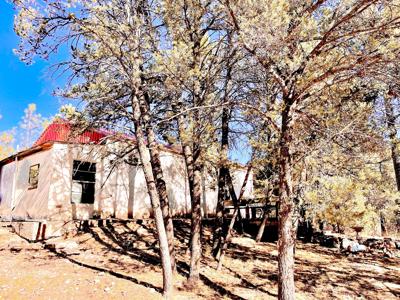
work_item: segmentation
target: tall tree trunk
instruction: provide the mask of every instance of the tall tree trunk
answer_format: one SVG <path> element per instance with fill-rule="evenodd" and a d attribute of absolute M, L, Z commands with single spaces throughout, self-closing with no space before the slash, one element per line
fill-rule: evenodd
<path fill-rule="evenodd" d="M 202 168 L 199 164 L 195 162 L 194 166 L 193 189 L 192 208 L 191 233 L 191 257 L 190 266 L 189 283 L 193 284 L 197 284 L 200 274 L 200 262 L 202 254 L 201 235 L 201 225 L 202 220 L 201 211 L 201 174 Z"/>
<path fill-rule="evenodd" d="M 236 202 L 235 209 L 227 231 L 226 236 L 222 241 L 221 247 L 220 250 L 220 254 L 218 258 L 218 261 L 217 270 L 221 270 L 223 262 L 223 260 L 228 244 L 231 240 L 232 232 L 234 224 L 239 212 L 239 204 L 244 194 L 248 180 L 252 167 L 251 163 L 249 163 L 246 172 L 240 192 Z"/>
<path fill-rule="evenodd" d="M 151 163 L 150 151 L 147 145 L 141 122 L 141 114 L 139 101 L 136 95 L 132 95 L 133 121 L 134 121 L 138 150 L 143 168 L 145 178 L 153 210 L 158 236 L 163 274 L 163 293 L 166 298 L 171 297 L 173 288 L 173 281 L 171 263 L 170 254 L 166 230 L 164 223 L 163 214 L 160 205 L 160 201 L 154 176 Z"/>
<path fill-rule="evenodd" d="M 279 198 L 278 229 L 279 233 L 278 248 L 278 298 L 282 300 L 293 300 L 295 295 L 294 272 L 294 256 L 295 230 L 293 222 L 294 214 L 293 189 L 292 182 L 292 159 L 290 150 L 291 136 L 291 128 L 289 125 L 291 121 L 289 101 L 285 101 L 286 105 L 282 113 L 282 122 L 280 148 L 280 167 Z"/>
<path fill-rule="evenodd" d="M 191 251 L 190 270 L 188 282 L 193 285 L 197 284 L 200 274 L 200 263 L 202 250 L 201 247 L 201 220 L 202 222 L 201 213 L 201 174 L 202 168 L 198 160 L 199 153 L 194 153 L 195 144 L 192 140 L 191 146 L 188 140 L 188 134 L 185 127 L 185 117 L 181 114 L 178 118 L 178 127 L 179 135 L 184 155 L 188 178 L 191 201 L 191 231 L 190 244 L 189 246 Z M 199 151 L 197 147 L 195 148 Z"/>
<path fill-rule="evenodd" d="M 384 99 L 385 110 L 386 114 L 386 120 L 389 133 L 390 140 L 391 146 L 391 153 L 394 169 L 397 186 L 397 190 L 400 191 L 400 159 L 399 142 L 397 137 L 396 120 L 394 113 L 394 108 L 390 96 L 386 96 Z"/>
<path fill-rule="evenodd" d="M 135 129 L 136 140 L 139 154 L 150 199 L 152 207 L 157 230 L 160 253 L 163 275 L 163 294 L 166 299 L 171 298 L 173 291 L 173 279 L 170 250 L 166 228 L 164 221 L 163 210 L 161 209 L 160 194 L 163 195 L 163 191 L 158 191 L 158 182 L 156 183 L 160 174 L 162 174 L 161 165 L 155 167 L 152 163 L 152 156 L 157 158 L 157 152 L 150 152 L 149 144 L 146 145 L 146 136 L 143 127 L 150 121 L 147 108 L 145 100 L 145 95 L 142 89 L 142 77 L 136 77 L 136 72 L 132 74 L 131 83 L 132 93 L 131 97 L 132 117 Z M 132 34 L 135 44 L 133 49 L 137 49 L 135 63 L 133 69 L 141 74 L 143 65 L 143 58 L 140 45 L 141 38 L 141 34 L 140 30 L 133 30 Z M 144 2 L 139 2 L 135 8 L 136 17 L 146 19 L 146 11 Z M 126 5 L 128 21 L 131 24 L 133 20 L 131 15 L 133 7 Z M 155 139 L 154 132 L 150 129 L 148 139 Z M 145 126 L 151 129 L 151 127 Z"/>
<path fill-rule="evenodd" d="M 203 128 L 199 119 L 199 111 L 195 109 L 192 113 L 192 125 L 189 133 L 187 127 L 184 126 L 185 118 L 182 114 L 178 119 L 179 133 L 181 142 L 183 147 L 185 160 L 188 172 L 190 193 L 191 195 L 191 232 L 190 247 L 191 251 L 190 268 L 188 283 L 191 285 L 197 285 L 200 277 L 200 265 L 202 253 L 201 234 L 202 226 L 201 205 L 202 171 L 203 167 L 201 161 L 202 143 L 202 133 L 201 128 Z M 192 50 L 192 59 L 191 70 L 201 69 L 201 36 L 199 27 L 189 29 L 193 32 L 191 38 L 193 43 Z M 201 95 L 204 91 L 203 81 L 199 77 L 193 81 L 192 90 L 192 103 L 193 107 L 199 107 L 204 104 L 204 100 Z"/>
<path fill-rule="evenodd" d="M 213 242 L 213 255 L 216 256 L 221 246 L 223 236 L 224 214 L 224 203 L 227 198 L 226 192 L 228 167 L 227 162 L 229 142 L 229 116 L 230 114 L 228 106 L 223 108 L 221 123 L 221 158 L 219 171 L 218 178 L 218 193 L 215 224 Z"/>
<path fill-rule="evenodd" d="M 213 245 L 213 251 L 214 258 L 218 254 L 223 239 L 224 213 L 224 203 L 227 199 L 226 186 L 227 186 L 226 177 L 229 170 L 227 165 L 228 161 L 229 141 L 229 123 L 231 116 L 231 108 L 225 104 L 229 101 L 230 85 L 232 78 L 233 61 L 237 51 L 232 42 L 232 32 L 227 30 L 227 40 L 228 44 L 232 50 L 226 60 L 226 75 L 223 90 L 224 94 L 223 98 L 224 106 L 222 111 L 221 124 L 221 149 L 220 165 L 218 177 L 218 194 L 216 212 L 216 216 L 214 228 Z"/>
<path fill-rule="evenodd" d="M 166 228 L 167 237 L 168 241 L 170 254 L 171 264 L 172 269 L 175 274 L 176 270 L 175 251 L 174 246 L 174 232 L 173 219 L 171 215 L 167 190 L 166 184 L 164 178 L 161 164 L 159 151 L 154 130 L 150 123 L 149 108 L 148 100 L 145 94 L 145 97 L 142 97 L 140 103 L 141 111 L 143 118 L 145 126 L 148 142 L 150 153 L 151 161 L 153 172 L 156 178 L 157 193 L 158 192 L 164 220 L 164 224 Z"/>

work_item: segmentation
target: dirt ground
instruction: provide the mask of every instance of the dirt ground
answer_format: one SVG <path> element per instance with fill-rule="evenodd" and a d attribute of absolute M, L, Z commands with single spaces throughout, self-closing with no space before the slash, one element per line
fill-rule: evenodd
<path fill-rule="evenodd" d="M 154 227 L 150 224 L 114 222 L 101 227 L 90 227 L 86 232 L 50 240 L 45 243 L 29 243 L 12 233 L 9 227 L 0 227 L 0 299 L 119 299 L 123 298 L 136 299 L 161 299 L 162 276 L 154 236 Z M 361 255 L 347 256 L 334 249 L 299 242 L 296 251 L 296 267 L 295 274 L 297 299 L 398 299 L 400 295 L 400 258 L 383 258 L 370 255 Z M 207 229 L 203 237 L 206 245 L 202 262 L 201 283 L 194 291 L 188 291 L 184 285 L 188 270 L 189 257 L 186 252 L 188 237 L 188 224 L 179 220 L 175 225 L 176 229 L 178 272 L 175 279 L 175 290 L 174 299 L 275 299 L 277 295 L 277 258 L 276 243 L 261 243 L 257 244 L 237 242 L 231 244 L 225 260 L 224 269 L 220 272 L 215 271 L 216 263 L 210 256 L 210 246 L 211 232 Z M 59 246 L 65 243 L 71 246 L 64 249 Z"/>

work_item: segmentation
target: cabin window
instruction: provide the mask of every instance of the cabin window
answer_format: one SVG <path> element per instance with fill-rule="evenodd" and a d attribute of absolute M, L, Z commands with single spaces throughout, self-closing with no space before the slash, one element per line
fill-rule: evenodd
<path fill-rule="evenodd" d="M 29 170 L 29 179 L 28 181 L 29 187 L 27 188 L 31 189 L 35 189 L 38 187 L 39 175 L 39 170 L 40 164 L 35 164 L 37 165 L 32 165 Z"/>
<path fill-rule="evenodd" d="M 95 163 L 73 160 L 72 185 L 72 191 L 71 202 L 76 203 L 93 204 L 95 197 L 95 187 L 96 167 Z"/>

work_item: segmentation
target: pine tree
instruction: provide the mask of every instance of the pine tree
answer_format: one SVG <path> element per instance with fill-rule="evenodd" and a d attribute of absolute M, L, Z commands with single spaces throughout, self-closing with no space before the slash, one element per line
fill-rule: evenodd
<path fill-rule="evenodd" d="M 278 273 L 279 299 L 294 299 L 294 260 L 293 256 L 296 232 L 295 223 L 296 194 L 299 189 L 296 185 L 300 164 L 306 154 L 302 149 L 310 124 L 316 124 L 317 130 L 322 132 L 325 128 L 313 121 L 313 115 L 324 109 L 325 103 L 333 103 L 336 95 L 346 93 L 351 98 L 350 88 L 362 82 L 374 81 L 378 82 L 381 78 L 376 74 L 386 69 L 388 63 L 395 64 L 399 46 L 396 34 L 397 26 L 396 21 L 400 14 L 396 1 L 387 1 L 383 3 L 375 1 L 339 1 L 335 2 L 317 1 L 250 1 L 224 1 L 232 25 L 239 33 L 239 42 L 243 49 L 253 56 L 268 79 L 275 82 L 279 90 L 274 110 L 265 112 L 264 120 L 269 123 L 273 114 L 278 116 L 279 122 L 276 131 L 279 136 L 279 212 Z M 253 107 L 262 108 L 266 106 L 264 102 Z M 340 106 L 340 102 L 330 107 L 334 110 Z M 326 125 L 337 122 L 332 118 Z"/>
<path fill-rule="evenodd" d="M 45 125 L 45 121 L 41 114 L 36 112 L 37 109 L 36 104 L 32 103 L 24 110 L 24 116 L 23 116 L 19 126 L 21 130 L 20 129 L 19 137 L 20 145 L 20 149 L 24 149 L 28 148 L 32 146 L 34 142 L 42 131 Z"/>
<path fill-rule="evenodd" d="M 162 183 L 163 175 L 159 163 L 158 152 L 154 149 L 153 114 L 147 110 L 152 107 L 149 98 L 151 81 L 148 63 L 153 54 L 153 43 L 157 44 L 156 21 L 151 13 L 156 10 L 151 1 L 105 1 L 73 2 L 60 0 L 52 3 L 37 2 L 32 6 L 30 2 L 21 1 L 15 2 L 18 12 L 15 22 L 16 33 L 21 37 L 19 52 L 21 59 L 29 63 L 35 55 L 46 58 L 56 49 L 68 44 L 71 50 L 70 55 L 58 65 L 71 76 L 65 87 L 58 92 L 66 98 L 80 99 L 85 102 L 82 112 L 75 114 L 80 120 L 81 130 L 88 126 L 100 127 L 135 135 L 136 145 L 128 144 L 118 156 L 125 158 L 137 150 L 144 173 L 157 227 L 161 261 L 163 269 L 163 288 L 165 297 L 170 297 L 173 290 L 170 246 L 174 241 L 168 241 L 168 236 L 173 238 L 171 226 L 165 227 L 164 222 L 169 213 L 167 194 Z M 160 204 L 166 206 L 163 213 Z"/>

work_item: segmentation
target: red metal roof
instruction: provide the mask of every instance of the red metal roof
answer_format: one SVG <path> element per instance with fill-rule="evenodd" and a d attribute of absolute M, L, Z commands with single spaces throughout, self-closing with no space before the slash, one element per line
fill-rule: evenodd
<path fill-rule="evenodd" d="M 60 119 L 55 121 L 47 127 L 38 139 L 34 144 L 31 149 L 49 142 L 63 142 L 68 143 L 91 144 L 98 144 L 107 137 L 111 137 L 111 136 L 115 139 L 136 141 L 135 137 L 120 133 L 97 129 L 89 129 L 78 135 L 72 135 L 72 128 L 71 124 L 64 120 Z M 159 145 L 165 150 L 173 152 L 178 154 L 182 154 L 181 146 L 160 144 Z"/>
<path fill-rule="evenodd" d="M 67 142 L 87 144 L 92 143 L 98 143 L 104 138 L 109 135 L 107 132 L 92 129 L 84 131 L 81 135 L 73 136 L 71 133 L 71 126 L 68 122 L 64 121 L 55 121 L 49 125 L 34 144 L 33 146 L 37 146 L 47 142 Z"/>

